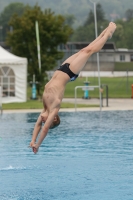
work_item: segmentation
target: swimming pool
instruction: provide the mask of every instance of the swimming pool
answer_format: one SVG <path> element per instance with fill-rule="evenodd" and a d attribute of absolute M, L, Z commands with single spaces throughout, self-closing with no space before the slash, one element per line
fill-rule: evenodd
<path fill-rule="evenodd" d="M 39 113 L 4 114 L 0 119 L 0 200 L 90 200 L 129 200 L 133 199 L 133 116 L 133 111 L 100 111 L 98 112 L 84 112 L 70 113 L 64 112 L 60 113 L 62 123 L 57 129 L 51 130 L 39 150 L 38 154 L 34 155 L 28 147 L 32 134 L 33 127 Z"/>

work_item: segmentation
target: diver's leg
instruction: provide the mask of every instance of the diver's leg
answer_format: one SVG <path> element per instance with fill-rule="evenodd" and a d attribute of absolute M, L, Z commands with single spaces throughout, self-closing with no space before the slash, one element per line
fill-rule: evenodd
<path fill-rule="evenodd" d="M 73 73 L 78 74 L 82 70 L 90 56 L 95 53 L 101 50 L 104 45 L 109 38 L 112 37 L 113 34 L 116 28 L 116 27 L 115 23 L 111 22 L 110 23 L 107 29 L 102 36 L 98 40 L 93 43 L 93 42 L 89 45 L 78 52 L 78 56 L 74 57 L 76 58 L 74 59 L 70 62 L 69 61 L 70 65 L 69 67 Z"/>

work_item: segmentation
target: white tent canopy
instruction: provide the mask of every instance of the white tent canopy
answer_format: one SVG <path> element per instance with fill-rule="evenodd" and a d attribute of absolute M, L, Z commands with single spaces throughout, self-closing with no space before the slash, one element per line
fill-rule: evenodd
<path fill-rule="evenodd" d="M 27 58 L 25 58 L 19 57 L 10 53 L 0 46 L 0 85 L 2 88 L 2 103 L 21 102 L 25 102 L 27 99 Z"/>

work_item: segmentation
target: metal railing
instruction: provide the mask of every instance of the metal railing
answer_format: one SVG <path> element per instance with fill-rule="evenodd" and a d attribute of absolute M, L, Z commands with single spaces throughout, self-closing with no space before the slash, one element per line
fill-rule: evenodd
<path fill-rule="evenodd" d="M 75 111 L 77 111 L 77 90 L 78 88 L 82 88 L 84 90 L 94 90 L 95 88 L 99 88 L 100 90 L 99 86 L 76 86 L 75 89 Z M 100 99 L 100 111 L 101 109 L 102 102 L 100 97 Z"/>
<path fill-rule="evenodd" d="M 101 87 L 101 89 L 104 89 L 105 87 L 106 93 L 106 98 L 105 96 L 106 100 L 106 107 L 108 107 L 108 85 L 104 84 L 102 84 Z M 102 105 L 103 108 L 103 90 L 101 93 Z"/>

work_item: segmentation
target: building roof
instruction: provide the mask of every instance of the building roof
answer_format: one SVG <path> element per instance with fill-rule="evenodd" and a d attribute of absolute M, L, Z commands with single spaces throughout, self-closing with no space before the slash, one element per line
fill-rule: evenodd
<path fill-rule="evenodd" d="M 0 64 L 5 64 L 18 63 L 16 64 L 21 63 L 27 63 L 27 59 L 25 58 L 19 57 L 15 55 L 14 55 L 6 50 L 2 47 L 0 45 Z"/>
<path fill-rule="evenodd" d="M 63 46 L 61 46 L 61 49 L 74 49 L 72 50 L 76 49 L 74 50 L 79 50 L 85 47 L 89 44 L 91 43 L 87 42 L 67 42 L 67 44 Z M 114 43 L 112 42 L 109 42 L 105 43 L 105 44 L 102 49 L 105 50 L 115 50 L 116 48 Z"/>

